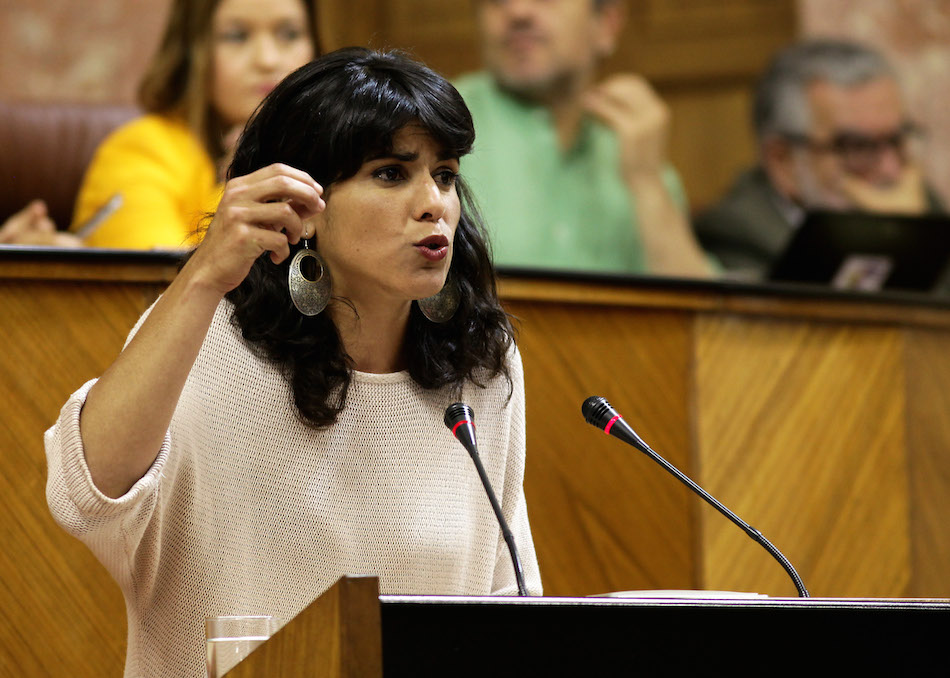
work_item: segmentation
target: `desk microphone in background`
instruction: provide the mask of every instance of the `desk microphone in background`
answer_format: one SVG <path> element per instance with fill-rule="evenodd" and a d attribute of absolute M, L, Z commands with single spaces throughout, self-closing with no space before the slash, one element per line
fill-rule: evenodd
<path fill-rule="evenodd" d="M 592 396 L 585 400 L 582 406 L 582 412 L 587 422 L 602 430 L 607 434 L 618 438 L 642 452 L 659 464 L 748 534 L 755 541 L 765 548 L 782 566 L 793 580 L 800 597 L 810 597 L 800 577 L 788 559 L 757 530 L 742 520 L 703 489 L 648 446 L 624 420 L 605 398 L 598 396 Z"/>
<path fill-rule="evenodd" d="M 522 565 L 518 554 L 513 536 L 509 529 L 478 453 L 474 425 L 474 414 L 471 407 L 466 404 L 458 402 L 451 405 L 445 410 L 444 423 L 470 454 L 489 499 L 499 524 L 511 557 L 518 589 L 520 596 L 528 596 L 524 578 Z"/>
<path fill-rule="evenodd" d="M 116 193 L 87 220 L 75 230 L 75 235 L 82 240 L 88 238 L 104 221 L 115 213 L 123 205 L 123 198 L 121 193 Z"/>

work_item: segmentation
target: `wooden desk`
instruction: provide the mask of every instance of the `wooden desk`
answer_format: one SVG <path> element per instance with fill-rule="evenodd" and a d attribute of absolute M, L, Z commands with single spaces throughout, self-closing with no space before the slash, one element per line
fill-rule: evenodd
<path fill-rule="evenodd" d="M 513 277 L 502 278 L 501 293 L 518 322 L 526 374 L 529 455 L 525 486 L 546 595 L 577 596 L 617 590 L 697 588 L 754 591 L 776 596 L 795 595 L 791 581 L 764 551 L 646 458 L 583 423 L 579 405 L 589 395 L 606 395 L 650 445 L 768 537 L 795 564 L 813 595 L 843 597 L 950 597 L 950 530 L 943 528 L 950 503 L 950 306 L 938 303 L 680 281 Z M 0 389 L 6 407 L 0 428 L 0 488 L 8 506 L 0 519 L 0 606 L 6 619 L 0 630 L 0 674 L 36 675 L 120 675 L 125 645 L 124 606 L 117 587 L 85 547 L 61 531 L 49 517 L 44 494 L 46 467 L 41 438 L 69 393 L 104 370 L 120 349 L 132 323 L 176 273 L 175 260 L 163 255 L 25 250 L 0 252 L 0 313 L 3 317 Z"/>
<path fill-rule="evenodd" d="M 756 288 L 716 283 L 632 282 L 505 279 L 501 290 L 512 312 L 521 318 L 526 381 L 529 452 L 525 487 L 547 595 L 579 595 L 636 588 L 698 588 L 796 595 L 791 581 L 767 553 L 644 456 L 584 424 L 578 410 L 588 395 L 605 395 L 652 447 L 768 537 L 795 565 L 813 595 L 842 597 L 947 596 L 950 592 L 950 531 L 944 528 L 950 500 L 950 307 L 895 297 L 877 298 L 776 287 Z"/>
<path fill-rule="evenodd" d="M 778 663 L 792 675 L 809 675 L 818 669 L 822 675 L 930 675 L 946 664 L 943 644 L 950 627 L 950 600 L 929 600 L 794 598 L 712 599 L 639 598 L 380 596 L 375 577 L 344 577 L 228 673 L 225 678 L 301 676 L 336 678 L 364 678 L 388 676 L 504 675 L 609 676 L 757 675 Z"/>

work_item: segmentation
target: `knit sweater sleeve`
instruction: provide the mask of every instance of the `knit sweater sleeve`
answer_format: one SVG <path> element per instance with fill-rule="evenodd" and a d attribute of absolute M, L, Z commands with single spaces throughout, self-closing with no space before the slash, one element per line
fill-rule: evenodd
<path fill-rule="evenodd" d="M 507 405 L 509 426 L 507 460 L 502 493 L 502 510 L 513 536 L 523 567 L 526 586 L 530 595 L 542 595 L 542 588 L 538 564 L 528 519 L 523 483 L 524 478 L 526 445 L 525 432 L 525 400 L 523 366 L 518 349 L 514 347 L 509 355 L 508 364 L 512 381 L 512 395 Z M 518 590 L 511 557 L 504 539 L 500 533 L 498 543 L 492 587 L 492 595 L 518 595 Z"/>
<path fill-rule="evenodd" d="M 139 552 L 139 545 L 156 512 L 161 482 L 164 476 L 171 449 L 171 437 L 167 431 L 155 461 L 144 475 L 120 498 L 110 498 L 96 487 L 87 464 L 80 429 L 80 415 L 88 393 L 97 380 L 92 379 L 74 392 L 63 406 L 56 422 L 43 436 L 48 468 L 46 493 L 49 507 L 54 518 L 65 531 L 85 542 L 125 591 L 132 585 L 133 558 L 138 559 L 139 568 L 147 555 Z M 139 319 L 126 340 L 126 346 L 151 312 L 151 306 Z"/>
<path fill-rule="evenodd" d="M 160 478 L 169 453 L 170 440 L 167 434 L 157 458 L 145 475 L 124 495 L 116 499 L 106 496 L 95 485 L 87 465 L 79 425 L 80 414 L 88 392 L 96 381 L 92 380 L 85 384 L 69 398 L 63 407 L 56 423 L 45 433 L 44 440 L 48 465 L 47 500 L 54 519 L 69 533 L 86 543 L 124 590 L 131 584 L 132 560 L 157 504 Z"/>

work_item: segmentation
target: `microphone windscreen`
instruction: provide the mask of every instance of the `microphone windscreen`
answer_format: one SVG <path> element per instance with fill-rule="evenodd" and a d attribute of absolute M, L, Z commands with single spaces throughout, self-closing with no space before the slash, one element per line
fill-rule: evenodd
<path fill-rule="evenodd" d="M 584 401 L 582 405 L 582 413 L 586 422 L 599 428 L 604 429 L 610 421 L 618 414 L 605 398 L 601 396 L 591 396 Z"/>
<path fill-rule="evenodd" d="M 445 411 L 444 418 L 444 422 L 447 428 L 454 431 L 457 424 L 462 421 L 469 421 L 474 422 L 474 413 L 471 407 L 465 403 L 457 402 L 447 407 Z"/>

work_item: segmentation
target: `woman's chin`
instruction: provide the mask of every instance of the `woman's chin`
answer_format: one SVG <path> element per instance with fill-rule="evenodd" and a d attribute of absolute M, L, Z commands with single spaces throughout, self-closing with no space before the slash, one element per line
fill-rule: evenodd
<path fill-rule="evenodd" d="M 444 273 L 440 272 L 421 282 L 413 292 L 413 298 L 417 300 L 433 296 L 437 294 L 441 291 L 445 284 L 447 276 Z"/>
<path fill-rule="evenodd" d="M 418 301 L 418 300 L 428 298 L 433 296 L 437 294 L 441 291 L 442 287 L 432 289 L 429 293 L 422 293 L 413 298 Z"/>

